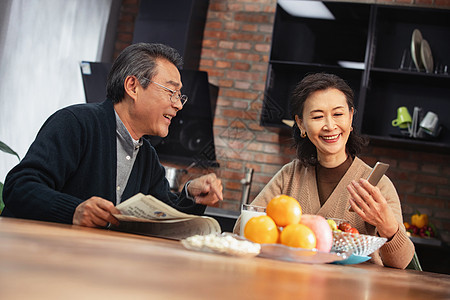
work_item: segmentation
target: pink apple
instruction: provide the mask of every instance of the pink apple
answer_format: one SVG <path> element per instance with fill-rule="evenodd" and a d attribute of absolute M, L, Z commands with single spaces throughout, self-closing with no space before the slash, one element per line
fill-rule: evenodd
<path fill-rule="evenodd" d="M 332 231 L 328 223 L 324 217 L 317 215 L 313 215 L 303 214 L 301 218 L 300 223 L 305 225 L 311 229 L 315 233 L 317 242 L 316 247 L 319 251 L 329 252 L 331 249 L 333 241 Z"/>

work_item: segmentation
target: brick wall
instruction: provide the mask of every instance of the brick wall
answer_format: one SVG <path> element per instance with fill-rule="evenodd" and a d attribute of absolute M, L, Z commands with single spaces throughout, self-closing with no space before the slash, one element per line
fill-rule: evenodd
<path fill-rule="evenodd" d="M 116 38 L 114 53 L 114 59 L 118 56 L 121 51 L 132 43 L 135 23 L 139 10 L 139 0 L 122 0 L 122 3 L 117 27 Z"/>
<path fill-rule="evenodd" d="M 361 157 L 364 161 L 370 165 L 374 165 L 378 160 L 389 163 L 390 167 L 386 175 L 392 180 L 397 189 L 402 204 L 402 208 L 405 220 L 409 221 L 411 215 L 418 211 L 429 215 L 431 220 L 437 227 L 442 239 L 450 244 L 450 155 L 444 154 L 405 150 L 386 147 L 373 146 L 369 146 Z"/>
<path fill-rule="evenodd" d="M 259 120 L 264 90 L 276 2 L 275 0 L 210 0 L 201 57 L 200 69 L 208 72 L 210 82 L 218 86 L 220 90 L 215 116 L 214 127 L 216 155 L 221 167 L 215 172 L 223 179 L 225 201 L 221 205 L 224 209 L 238 210 L 242 189 L 240 181 L 243 178 L 246 166 L 254 169 L 254 173 L 250 199 L 253 199 L 281 166 L 295 158 L 294 151 L 290 147 L 291 140 L 288 133 L 259 126 Z M 363 160 L 373 166 L 378 159 L 392 164 L 387 174 L 397 187 L 402 203 L 405 219 L 409 220 L 410 216 L 418 209 L 422 212 L 428 214 L 440 231 L 442 239 L 450 244 L 450 155 L 404 150 L 386 147 L 369 146 L 362 156 Z M 139 5 L 139 0 L 124 0 L 119 21 L 115 55 L 131 43 L 134 24 Z M 377 3 L 411 5 L 450 8 L 450 0 L 400 0 L 396 1 L 376 1 Z M 211 170 L 191 170 L 189 176 L 194 176 Z"/>

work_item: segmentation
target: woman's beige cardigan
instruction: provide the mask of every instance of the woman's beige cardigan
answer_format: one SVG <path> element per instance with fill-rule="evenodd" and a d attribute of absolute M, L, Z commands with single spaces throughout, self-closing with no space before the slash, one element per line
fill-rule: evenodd
<path fill-rule="evenodd" d="M 320 215 L 326 218 L 335 218 L 348 220 L 353 227 L 357 228 L 361 234 L 374 235 L 378 234 L 375 227 L 363 221 L 357 213 L 348 211 L 350 195 L 346 188 L 352 181 L 361 178 L 366 178 L 372 169 L 360 159 L 356 157 L 352 164 L 322 207 L 320 205 L 316 180 L 315 167 L 303 167 L 297 159 L 285 165 L 269 182 L 251 204 L 265 207 L 272 198 L 281 194 L 286 194 L 298 200 L 302 208 L 303 214 L 315 214 Z M 384 176 L 377 185 L 386 199 L 394 214 L 399 225 L 399 229 L 397 233 L 377 251 L 372 254 L 371 262 L 382 265 L 398 268 L 405 268 L 411 261 L 415 250 L 413 244 L 406 234 L 402 216 L 401 207 L 398 195 L 393 184 L 387 176 Z M 235 233 L 239 233 L 240 225 L 240 219 L 237 220 L 234 230 Z"/>

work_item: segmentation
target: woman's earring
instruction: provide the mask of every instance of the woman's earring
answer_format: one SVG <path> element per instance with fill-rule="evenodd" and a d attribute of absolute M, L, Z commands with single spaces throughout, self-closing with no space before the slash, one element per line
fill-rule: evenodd
<path fill-rule="evenodd" d="M 306 138 L 307 134 L 306 136 L 306 132 L 301 132 L 301 136 L 302 138 Z"/>

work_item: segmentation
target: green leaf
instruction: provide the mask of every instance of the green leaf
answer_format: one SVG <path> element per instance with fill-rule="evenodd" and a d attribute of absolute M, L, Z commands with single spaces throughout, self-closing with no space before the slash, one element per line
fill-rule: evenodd
<path fill-rule="evenodd" d="M 0 141 L 0 150 L 6 153 L 8 153 L 16 156 L 19 160 L 20 162 L 20 158 L 18 154 L 7 145 L 4 143 Z"/>
<path fill-rule="evenodd" d="M 4 205 L 2 197 L 3 188 L 3 184 L 4 183 L 0 182 L 0 215 L 3 210 L 4 206 Z"/>
<path fill-rule="evenodd" d="M 435 225 L 431 222 L 429 222 L 428 226 L 431 227 L 433 232 L 435 236 L 437 236 L 437 232 L 438 233 Z"/>

